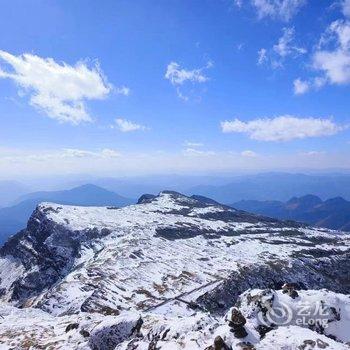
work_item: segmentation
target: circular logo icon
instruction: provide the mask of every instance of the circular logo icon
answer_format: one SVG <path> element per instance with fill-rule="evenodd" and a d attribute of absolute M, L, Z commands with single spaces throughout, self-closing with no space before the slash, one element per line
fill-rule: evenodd
<path fill-rule="evenodd" d="M 293 318 L 293 312 L 291 308 L 286 304 L 282 302 L 278 302 L 278 304 L 274 305 L 268 307 L 266 312 L 259 312 L 258 315 L 258 320 L 263 324 L 267 326 L 275 325 L 280 326 L 286 325 L 290 324 Z"/>

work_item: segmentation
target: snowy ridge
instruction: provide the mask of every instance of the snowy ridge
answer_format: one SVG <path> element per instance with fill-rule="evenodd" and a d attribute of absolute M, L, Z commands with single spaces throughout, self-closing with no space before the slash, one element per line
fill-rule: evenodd
<path fill-rule="evenodd" d="M 317 229 L 291 222 L 283 222 L 251 214 L 164 190 L 157 196 L 143 196 L 137 205 L 122 208 L 106 207 L 80 207 L 43 203 L 39 205 L 28 222 L 27 228 L 8 241 L 0 251 L 0 297 L 4 305 L 2 310 L 11 308 L 12 318 L 0 323 L 0 343 L 16 317 L 22 317 L 30 325 L 36 317 L 47 320 L 47 327 L 62 322 L 85 324 L 84 318 L 95 315 L 89 322 L 97 326 L 106 316 L 110 321 L 108 329 L 123 322 L 124 315 L 141 315 L 144 322 L 139 336 L 134 339 L 135 333 L 132 326 L 112 347 L 94 345 L 96 349 L 114 349 L 117 345 L 129 349 L 147 349 L 153 341 L 162 349 L 182 349 L 179 337 L 170 338 L 173 326 L 185 327 L 176 333 L 186 333 L 190 339 L 201 337 L 201 328 L 226 329 L 232 333 L 222 317 L 244 291 L 254 287 L 279 289 L 286 282 L 295 282 L 303 289 L 330 289 L 337 293 L 348 293 L 350 285 L 350 235 L 335 231 Z M 185 339 L 186 348 L 202 349 L 213 344 L 216 334 L 211 330 L 197 348 Z M 85 340 L 77 335 L 77 341 L 85 350 L 91 347 L 91 328 Z M 330 344 L 350 341 L 337 334 L 337 340 L 328 340 Z M 162 342 L 159 337 L 159 329 L 170 328 Z M 250 339 L 251 344 L 263 346 L 263 341 L 259 338 Z M 238 344 L 235 339 L 225 341 L 228 347 Z M 271 332 L 282 332 L 278 326 L 266 334 L 265 342 Z M 323 299 L 334 297 L 325 290 L 322 295 Z M 65 331 L 52 336 L 65 338 Z M 123 342 L 124 338 L 132 342 L 134 347 Z M 319 336 L 329 338 L 327 331 Z M 291 324 L 288 331 L 297 325 Z M 53 348 L 64 348 L 62 344 Z M 221 337 L 227 338 L 225 331 Z M 254 324 L 252 330 L 260 325 Z"/>
<path fill-rule="evenodd" d="M 267 349 L 271 350 L 282 349 L 302 350 L 307 349 L 350 349 L 345 343 L 350 341 L 350 336 L 348 332 L 350 325 L 349 309 L 350 305 L 349 296 L 323 291 L 309 291 L 299 292 L 299 296 L 294 299 L 279 290 L 249 290 L 240 296 L 236 306 L 230 309 L 224 317 L 218 318 L 199 312 L 194 313 L 184 318 L 173 319 L 165 316 L 148 315 L 145 319 L 151 326 L 148 334 L 147 323 L 144 327 L 145 336 L 131 342 L 136 349 L 149 349 L 150 339 L 154 340 L 158 349 L 179 349 L 183 347 L 187 349 L 216 349 L 215 344 L 221 342 L 221 349 Z M 293 317 L 290 321 L 284 320 L 284 324 L 280 326 L 263 323 L 266 304 L 270 303 L 274 307 L 283 302 L 287 307 L 294 308 L 301 304 L 305 309 L 304 313 L 310 311 L 305 306 L 315 307 L 315 301 L 321 304 L 323 309 L 330 312 L 324 312 L 324 320 L 325 330 L 316 330 L 316 326 L 311 329 L 306 325 L 296 326 L 297 317 Z M 131 341 L 127 341 L 117 347 L 117 349 L 130 349 Z"/>

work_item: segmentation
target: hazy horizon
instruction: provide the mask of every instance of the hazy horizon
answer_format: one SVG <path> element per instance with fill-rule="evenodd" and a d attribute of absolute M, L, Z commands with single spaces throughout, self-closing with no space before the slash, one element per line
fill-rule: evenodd
<path fill-rule="evenodd" d="M 215 172 L 163 172 L 154 172 L 135 174 L 117 174 L 113 173 L 101 174 L 77 173 L 61 173 L 49 175 L 40 174 L 36 175 L 17 174 L 14 176 L 0 176 L 0 182 L 36 183 L 42 181 L 53 184 L 68 180 L 69 181 L 81 181 L 87 184 L 91 181 L 99 179 L 133 180 L 159 178 L 186 178 L 199 179 L 203 178 L 224 179 L 228 180 L 241 177 L 250 176 L 255 176 L 271 174 L 299 175 L 332 176 L 345 176 L 350 175 L 350 169 L 340 168 L 316 169 L 307 169 L 303 168 L 297 169 L 290 169 L 279 169 L 253 170 L 241 169 L 237 171 Z"/>

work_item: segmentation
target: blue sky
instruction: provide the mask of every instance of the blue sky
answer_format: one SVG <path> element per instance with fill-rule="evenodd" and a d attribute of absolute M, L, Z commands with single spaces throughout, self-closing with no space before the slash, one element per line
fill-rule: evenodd
<path fill-rule="evenodd" d="M 350 1 L 264 0 L 245 0 L 91 1 L 37 1 L 4 1 L 0 15 L 0 165 L 3 178 L 25 173 L 36 175 L 85 172 L 104 175 L 119 175 L 159 172 L 211 172 L 247 170 L 309 169 L 349 168 L 350 52 Z"/>

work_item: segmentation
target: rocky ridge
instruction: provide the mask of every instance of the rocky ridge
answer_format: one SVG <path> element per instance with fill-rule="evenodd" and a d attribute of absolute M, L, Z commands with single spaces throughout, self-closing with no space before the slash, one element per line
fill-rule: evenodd
<path fill-rule="evenodd" d="M 300 334 L 293 341 L 312 340 L 310 344 L 300 344 L 296 346 L 318 346 L 328 342 L 328 349 L 343 349 L 349 340 L 336 330 L 329 333 L 292 324 L 282 326 L 264 325 L 269 329 L 262 338 L 259 331 L 261 325 L 249 320 L 255 319 L 242 301 L 252 288 L 260 288 L 260 293 L 275 293 L 274 300 L 281 294 L 295 302 L 291 295 L 276 291 L 287 281 L 294 282 L 301 290 L 296 298 L 301 298 L 308 289 L 330 289 L 342 300 L 341 321 L 350 314 L 344 305 L 348 305 L 348 293 L 350 282 L 350 236 L 341 232 L 313 228 L 292 222 L 284 222 L 232 209 L 199 197 L 191 198 L 174 192 L 164 191 L 157 196 L 147 195 L 140 198 L 139 204 L 119 209 L 112 207 L 78 207 L 44 203 L 40 204 L 31 217 L 26 228 L 8 241 L 0 251 L 0 292 L 1 298 L 0 343 L 25 349 L 47 348 L 86 349 L 201 349 L 209 347 L 228 349 L 243 346 L 261 349 L 282 349 L 278 344 L 268 348 L 268 343 L 290 334 Z M 227 310 L 237 302 L 236 308 L 247 322 L 235 328 L 227 320 Z M 38 318 L 44 322 L 37 332 L 35 322 Z M 331 293 L 324 291 L 321 298 L 328 300 Z"/>

